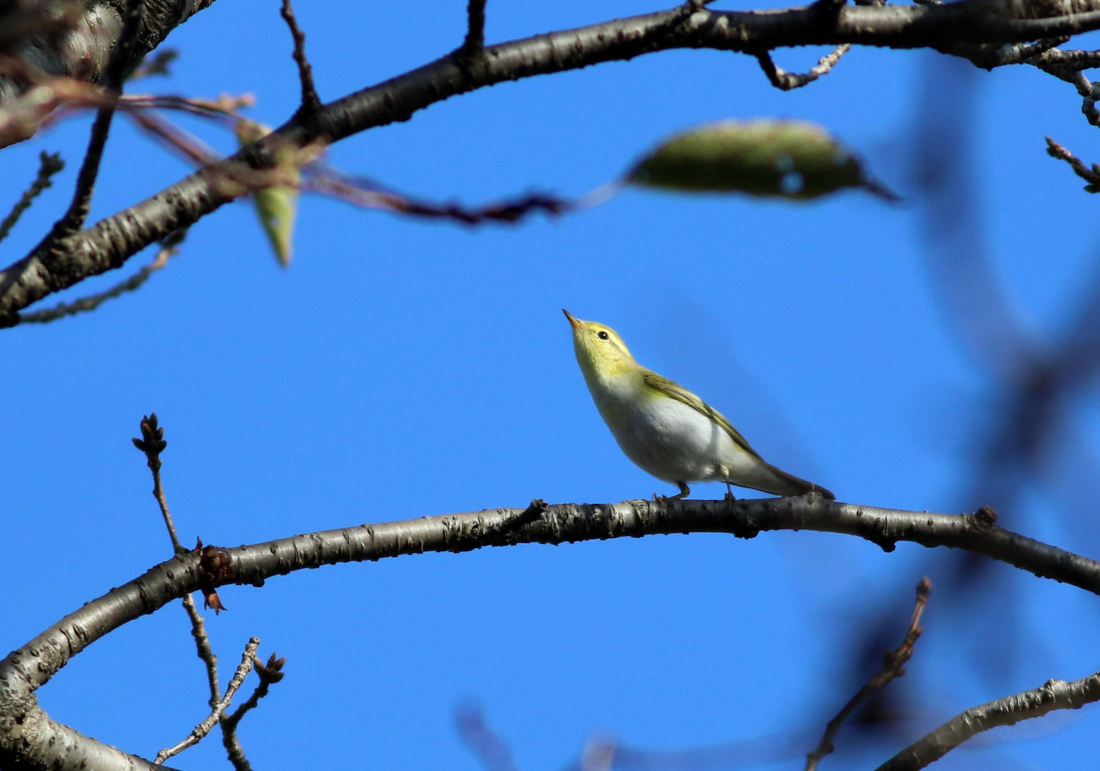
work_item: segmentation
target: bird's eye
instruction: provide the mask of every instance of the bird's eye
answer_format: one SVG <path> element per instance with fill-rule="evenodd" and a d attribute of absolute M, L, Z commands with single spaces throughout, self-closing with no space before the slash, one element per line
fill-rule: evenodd
<path fill-rule="evenodd" d="M 603 340 L 608 340 L 609 336 L 607 332 L 605 331 L 602 331 L 598 332 L 598 337 Z"/>

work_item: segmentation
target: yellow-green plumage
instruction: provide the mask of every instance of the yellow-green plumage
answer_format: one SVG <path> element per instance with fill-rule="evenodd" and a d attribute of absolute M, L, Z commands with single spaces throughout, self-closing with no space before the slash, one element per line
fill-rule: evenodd
<path fill-rule="evenodd" d="M 799 495 L 814 491 L 830 499 L 835 497 L 828 490 L 789 474 L 765 462 L 725 417 L 688 390 L 637 363 L 618 334 L 603 324 L 579 320 L 564 311 L 572 326 L 577 360 L 598 409 L 624 453 L 641 468 L 656 477 L 678 485 L 681 497 L 689 494 L 688 481 L 718 481 L 780 495 Z"/>

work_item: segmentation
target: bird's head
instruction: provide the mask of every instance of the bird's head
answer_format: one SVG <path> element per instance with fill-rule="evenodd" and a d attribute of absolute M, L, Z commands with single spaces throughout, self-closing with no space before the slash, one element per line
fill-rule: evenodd
<path fill-rule="evenodd" d="M 587 379 L 594 377 L 601 379 L 612 377 L 637 368 L 637 364 L 621 337 L 612 329 L 597 322 L 579 320 L 563 308 L 563 312 L 572 326 L 575 350 L 578 361 Z"/>

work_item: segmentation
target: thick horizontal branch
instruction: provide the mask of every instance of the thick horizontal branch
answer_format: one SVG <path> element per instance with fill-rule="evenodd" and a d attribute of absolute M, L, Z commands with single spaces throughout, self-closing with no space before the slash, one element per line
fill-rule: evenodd
<path fill-rule="evenodd" d="M 698 10 L 689 14 L 682 8 L 612 21 L 492 46 L 473 52 L 463 48 L 418 69 L 326 105 L 307 120 L 291 120 L 270 137 L 224 161 L 205 168 L 156 195 L 38 253 L 32 254 L 0 273 L 0 325 L 14 325 L 18 311 L 56 291 L 124 264 L 130 257 L 171 232 L 187 226 L 249 190 L 233 174 L 242 162 L 257 168 L 274 165 L 278 147 L 303 147 L 319 139 L 330 143 L 371 128 L 409 119 L 415 112 L 453 96 L 506 81 L 576 69 L 603 62 L 630 59 L 643 54 L 678 48 L 712 49 L 752 53 L 788 46 L 849 44 L 907 49 L 926 47 L 950 53 L 970 51 L 982 44 L 1008 44 L 1067 35 L 1100 28 L 1100 10 L 1092 10 L 1091 0 L 1052 2 L 1043 7 L 1046 12 L 1065 11 L 1065 15 L 1043 18 L 1016 18 L 1034 13 L 1009 0 L 964 0 L 951 4 L 927 6 L 857 6 L 822 4 L 772 11 L 751 12 Z"/>
<path fill-rule="evenodd" d="M 261 585 L 270 577 L 323 565 L 363 561 L 427 552 L 463 552 L 483 547 L 533 543 L 558 543 L 676 533 L 729 533 L 746 539 L 771 530 L 808 530 L 846 534 L 868 539 L 890 552 L 899 541 L 963 549 L 993 558 L 1030 572 L 1100 594 L 1100 563 L 997 527 L 991 509 L 964 516 L 903 511 L 832 502 L 813 494 L 803 497 L 735 501 L 637 500 L 608 505 L 566 504 L 454 514 L 320 532 L 230 549 L 207 547 L 157 565 L 142 576 L 83 606 L 0 662 L 0 767 L 78 769 L 84 760 L 95 759 L 86 767 L 104 770 L 146 768 L 147 762 L 102 745 L 48 719 L 32 694 L 86 646 L 124 624 L 190 592 L 230 584 Z"/>

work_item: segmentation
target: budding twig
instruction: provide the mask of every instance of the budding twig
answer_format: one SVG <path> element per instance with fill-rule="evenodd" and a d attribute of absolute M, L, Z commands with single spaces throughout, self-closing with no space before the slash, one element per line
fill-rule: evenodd
<path fill-rule="evenodd" d="M 193 729 L 189 736 L 171 748 L 162 749 L 157 755 L 154 761 L 154 765 L 161 765 L 167 759 L 176 755 L 201 741 L 217 723 L 221 721 L 224 713 L 236 692 L 253 666 L 256 654 L 256 649 L 260 642 L 259 638 L 251 637 L 242 656 L 242 661 L 227 687 L 224 697 L 215 704 L 209 716 Z"/>

